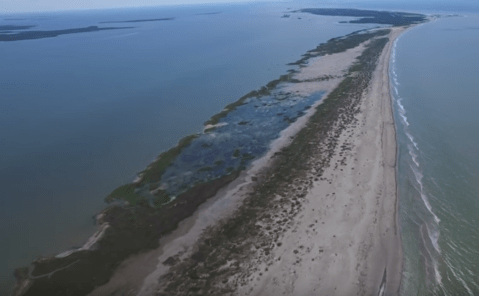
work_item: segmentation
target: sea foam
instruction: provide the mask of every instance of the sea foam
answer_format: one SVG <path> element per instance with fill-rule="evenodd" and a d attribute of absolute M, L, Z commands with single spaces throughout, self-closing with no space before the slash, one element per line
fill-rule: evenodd
<path fill-rule="evenodd" d="M 439 245 L 439 240 L 440 234 L 439 227 L 440 219 L 434 212 L 427 193 L 424 187 L 423 180 L 424 176 L 422 170 L 420 160 L 420 148 L 418 143 L 410 130 L 410 123 L 408 120 L 406 108 L 403 103 L 403 99 L 400 95 L 398 76 L 396 65 L 396 55 L 397 39 L 393 45 L 391 60 L 391 93 L 395 104 L 397 113 L 403 128 L 401 130 L 406 137 L 406 145 L 409 157 L 409 167 L 413 174 L 416 185 L 415 187 L 419 194 L 421 200 L 427 211 L 427 215 L 420 215 L 423 222 L 418 227 L 424 229 L 422 237 L 424 246 L 431 261 L 431 266 L 433 269 L 433 274 L 431 274 L 437 284 L 442 288 L 442 278 L 440 273 L 438 260 L 441 256 L 441 249 Z M 432 245 L 432 247 L 427 247 Z"/>

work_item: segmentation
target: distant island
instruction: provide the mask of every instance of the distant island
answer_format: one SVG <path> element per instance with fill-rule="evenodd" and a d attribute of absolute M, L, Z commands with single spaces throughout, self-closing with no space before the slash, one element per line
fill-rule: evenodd
<path fill-rule="evenodd" d="M 103 31 L 106 30 L 110 30 L 129 29 L 134 27 L 109 27 L 101 28 L 97 26 L 91 26 L 83 28 L 68 29 L 62 30 L 38 31 L 24 31 L 16 33 L 0 33 L 0 42 L 19 41 L 24 40 L 28 40 L 57 37 L 61 35 L 82 33 Z"/>
<path fill-rule="evenodd" d="M 21 26 L 11 25 L 0 25 L 0 30 L 3 31 L 23 30 L 26 30 L 32 28 L 37 26 L 35 25 L 25 25 Z"/>
<path fill-rule="evenodd" d="M 149 22 L 164 21 L 168 21 L 176 19 L 173 17 L 169 17 L 171 18 L 167 18 L 149 19 L 129 20 L 123 21 L 108 21 L 98 22 L 103 24 L 124 23 L 132 23 Z"/>
<path fill-rule="evenodd" d="M 426 20 L 426 16 L 419 14 L 399 12 L 379 11 L 368 10 L 350 9 L 338 9 L 316 8 L 312 8 L 308 9 L 302 9 L 293 12 L 299 12 L 315 14 L 315 15 L 334 16 L 360 17 L 360 19 L 347 22 L 340 22 L 343 23 L 367 23 L 384 24 L 388 24 L 396 26 L 402 26 L 424 22 Z"/>

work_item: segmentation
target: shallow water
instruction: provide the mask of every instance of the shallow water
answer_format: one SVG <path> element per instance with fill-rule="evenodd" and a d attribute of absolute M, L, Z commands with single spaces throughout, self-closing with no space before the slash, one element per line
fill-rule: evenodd
<path fill-rule="evenodd" d="M 316 102 L 322 98 L 322 93 L 320 92 L 307 97 L 285 96 L 280 89 L 267 96 L 251 98 L 219 121 L 218 126 L 214 131 L 203 134 L 193 141 L 191 145 L 185 148 L 182 153 L 163 174 L 162 180 L 168 193 L 175 195 L 181 192 L 181 185 L 200 183 L 221 177 L 228 171 L 238 170 L 242 166 L 248 166 L 254 159 L 262 156 L 268 151 L 270 142 L 279 137 L 280 132 L 286 128 L 299 117 Z"/>
<path fill-rule="evenodd" d="M 477 78 L 479 74 L 479 62 L 477 51 L 479 44 L 478 15 L 467 15 L 467 17 L 444 18 L 421 26 L 406 33 L 398 40 L 393 55 L 391 71 L 392 89 L 394 97 L 399 148 L 399 164 L 398 173 L 400 201 L 400 216 L 405 257 L 405 267 L 403 275 L 402 295 L 479 295 L 479 230 L 478 226 L 479 196 L 479 131 L 479 107 Z"/>

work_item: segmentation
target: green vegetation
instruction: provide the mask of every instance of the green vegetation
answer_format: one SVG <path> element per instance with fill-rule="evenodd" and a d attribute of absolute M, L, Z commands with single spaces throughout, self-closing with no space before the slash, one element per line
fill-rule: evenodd
<path fill-rule="evenodd" d="M 135 193 L 136 185 L 137 184 L 131 183 L 120 186 L 120 187 L 117 188 L 105 198 L 106 203 L 107 202 L 111 202 L 115 200 L 115 199 L 119 199 L 127 201 L 130 205 L 135 205 L 138 201 L 138 197 Z"/>
<path fill-rule="evenodd" d="M 151 191 L 156 190 L 159 186 L 159 182 L 154 182 L 149 184 L 148 183 L 149 191 Z"/>
<path fill-rule="evenodd" d="M 297 61 L 288 65 L 305 65 L 307 60 L 312 58 L 329 54 L 333 54 L 343 52 L 349 49 L 355 48 L 362 43 L 374 37 L 378 37 L 387 35 L 391 31 L 388 29 L 381 29 L 368 33 L 354 32 L 344 37 L 334 38 L 330 39 L 327 43 L 321 44 L 314 49 L 309 51 L 305 54 Z"/>
<path fill-rule="evenodd" d="M 190 135 L 180 140 L 177 146 L 159 155 L 157 159 L 147 167 L 144 171 L 140 172 L 141 177 L 142 179 L 141 184 L 149 183 L 159 181 L 165 170 L 170 166 L 173 161 L 181 152 L 184 148 L 190 145 L 192 141 L 198 137 L 198 135 Z"/>
<path fill-rule="evenodd" d="M 214 125 L 218 123 L 220 119 L 224 117 L 230 112 L 234 110 L 238 107 L 244 104 L 244 102 L 249 98 L 256 97 L 260 96 L 259 95 L 257 91 L 251 91 L 251 92 L 242 97 L 237 101 L 226 106 L 223 111 L 213 116 L 207 121 L 203 124 L 206 125 Z"/>
<path fill-rule="evenodd" d="M 137 183 L 131 183 L 123 185 L 117 188 L 105 198 L 105 202 L 110 203 L 116 200 L 122 200 L 127 201 L 130 205 L 134 206 L 140 203 L 144 204 L 148 204 L 145 196 L 135 193 L 136 190 L 143 186 L 147 186 L 150 191 L 154 190 L 158 188 L 161 177 L 165 171 L 184 148 L 190 145 L 192 141 L 198 137 L 198 135 L 191 135 L 180 140 L 177 146 L 159 155 L 157 159 L 147 167 L 144 171 L 140 172 L 141 181 Z"/>
<path fill-rule="evenodd" d="M 171 201 L 171 198 L 166 191 L 162 190 L 159 190 L 155 192 L 153 202 L 153 206 L 157 209 L 161 208 L 164 205 Z"/>

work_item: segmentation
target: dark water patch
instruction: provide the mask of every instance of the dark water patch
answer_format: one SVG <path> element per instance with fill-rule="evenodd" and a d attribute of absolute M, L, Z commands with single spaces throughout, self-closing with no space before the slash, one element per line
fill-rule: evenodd
<path fill-rule="evenodd" d="M 90 27 L 81 28 L 60 30 L 44 31 L 29 31 L 21 32 L 14 34 L 0 34 L 0 42 L 3 41 L 7 42 L 10 41 L 15 41 L 28 40 L 48 38 L 56 37 L 61 35 L 82 33 L 95 32 L 108 30 L 130 29 L 134 27 L 110 27 L 100 28 L 96 26 L 88 26 Z"/>
<path fill-rule="evenodd" d="M 289 96 L 280 90 L 268 96 L 250 98 L 240 106 L 220 120 L 216 129 L 201 135 L 182 151 L 181 155 L 167 168 L 161 179 L 162 186 L 170 195 L 180 194 L 184 184 L 195 184 L 218 178 L 231 169 L 236 170 L 247 166 L 254 160 L 265 154 L 269 148 L 270 143 L 279 136 L 280 132 L 286 128 L 299 117 L 313 104 L 323 96 L 322 92 L 306 97 Z"/>
<path fill-rule="evenodd" d="M 103 24 L 124 23 L 134 23 L 149 22 L 164 21 L 168 21 L 176 19 L 173 17 L 169 17 L 171 18 L 167 18 L 149 19 L 129 20 L 125 21 L 108 21 L 98 22 Z"/>
<path fill-rule="evenodd" d="M 326 16 L 336 16 L 359 17 L 361 19 L 341 22 L 342 23 L 352 23 L 375 24 L 387 24 L 397 26 L 401 26 L 424 22 L 426 19 L 425 15 L 420 14 L 397 12 L 381 11 L 350 9 L 339 9 L 331 8 L 333 9 L 321 8 L 311 8 L 307 9 L 302 9 L 294 12 L 300 12 Z"/>
<path fill-rule="evenodd" d="M 12 25 L 0 25 L 0 30 L 12 31 L 15 30 L 27 30 L 31 28 L 36 27 L 36 25 L 24 25 L 20 26 Z"/>

